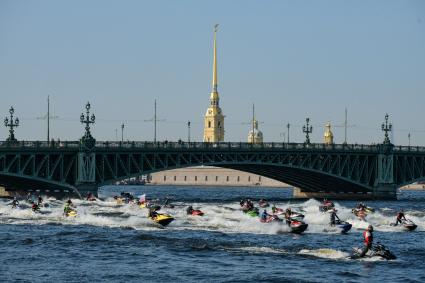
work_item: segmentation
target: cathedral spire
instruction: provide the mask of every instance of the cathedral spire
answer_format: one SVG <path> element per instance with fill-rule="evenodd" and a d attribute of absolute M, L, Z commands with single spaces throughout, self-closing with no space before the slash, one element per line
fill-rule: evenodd
<path fill-rule="evenodd" d="M 218 29 L 218 23 L 214 27 L 213 57 L 213 71 L 212 86 L 212 90 L 210 94 L 210 104 L 206 112 L 204 119 L 204 142 L 220 142 L 224 141 L 224 116 L 221 109 L 219 105 L 219 95 L 217 89 L 218 84 L 217 75 L 217 50 L 216 37 Z"/>
<path fill-rule="evenodd" d="M 217 53 L 216 40 L 216 36 L 218 29 L 218 25 L 217 23 L 214 27 L 214 51 L 213 60 L 213 74 L 212 87 L 212 91 L 213 93 L 217 93 L 217 88 L 218 84 L 217 79 Z"/>

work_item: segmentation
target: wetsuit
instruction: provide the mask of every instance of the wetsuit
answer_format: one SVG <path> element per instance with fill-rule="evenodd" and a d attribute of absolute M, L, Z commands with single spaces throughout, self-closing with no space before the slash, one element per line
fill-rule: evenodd
<path fill-rule="evenodd" d="M 338 216 L 337 216 L 336 212 L 332 211 L 334 212 L 331 212 L 330 217 L 330 223 L 333 227 L 336 223 L 336 219 L 338 219 L 339 222 L 340 220 Z"/>
<path fill-rule="evenodd" d="M 262 221 L 266 221 L 268 216 L 268 213 L 266 211 L 263 211 L 262 215 L 261 213 L 261 219 Z"/>
<path fill-rule="evenodd" d="M 358 256 L 362 257 L 366 255 L 365 254 L 372 248 L 373 239 L 373 235 L 372 231 L 367 230 L 363 232 L 364 242 L 364 247 L 360 255 Z"/>
<path fill-rule="evenodd" d="M 64 214 L 67 214 L 72 211 L 72 210 L 69 204 L 67 204 L 66 206 L 65 204 L 64 210 Z"/>
<path fill-rule="evenodd" d="M 400 222 L 400 224 L 402 223 L 402 219 L 405 220 L 406 220 L 406 219 L 403 212 L 399 212 L 397 215 L 396 224 L 397 226 Z"/>
<path fill-rule="evenodd" d="M 193 207 L 191 206 L 189 206 L 186 211 L 187 211 L 187 214 L 190 215 L 191 215 L 193 211 Z"/>
<path fill-rule="evenodd" d="M 35 212 L 40 210 L 40 209 L 38 205 L 34 203 L 32 206 L 32 210 Z"/>
<path fill-rule="evenodd" d="M 153 209 L 150 209 L 149 212 L 149 216 L 150 218 L 154 218 L 157 217 L 158 213 Z"/>
<path fill-rule="evenodd" d="M 19 201 L 15 199 L 15 200 L 12 201 L 12 207 L 15 208 L 19 205 Z"/>

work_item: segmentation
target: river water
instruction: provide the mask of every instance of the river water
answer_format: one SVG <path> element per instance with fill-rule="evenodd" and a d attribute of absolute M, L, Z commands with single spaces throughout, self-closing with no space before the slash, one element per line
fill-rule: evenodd
<path fill-rule="evenodd" d="M 104 187 L 101 193 L 105 200 L 93 202 L 73 200 L 79 213 L 76 218 L 64 218 L 62 214 L 64 202 L 53 199 L 45 200 L 50 206 L 42 209 L 42 214 L 35 214 L 28 208 L 12 209 L 7 200 L 0 200 L 0 282 L 216 282 L 425 282 L 423 263 L 425 259 L 425 192 L 403 191 L 397 201 L 371 201 L 366 204 L 378 210 L 366 218 L 367 222 L 360 221 L 351 212 L 354 201 L 335 201 L 339 217 L 353 224 L 353 228 L 346 236 L 328 227 L 329 215 L 318 211 L 319 202 L 313 199 L 305 201 L 293 200 L 289 189 L 267 188 L 236 188 L 147 186 L 131 187 Z M 279 207 L 302 210 L 309 226 L 305 233 L 298 235 L 289 233 L 287 226 L 276 223 L 260 223 L 258 219 L 243 214 L 239 209 L 239 200 L 244 197 L 255 199 L 265 198 Z M 144 193 L 151 199 L 171 198 L 176 208 L 161 210 L 175 216 L 176 220 L 163 229 L 147 218 L 147 211 L 135 205 L 117 205 L 112 196 L 121 191 L 130 191 L 137 195 Z M 374 257 L 359 260 L 349 259 L 353 247 L 362 245 L 362 231 L 370 223 L 375 226 L 375 240 L 384 244 L 397 256 L 397 260 L 389 261 Z M 406 216 L 418 225 L 417 231 L 407 232 L 388 224 L 394 221 L 396 212 L 401 208 L 405 209 Z M 206 212 L 203 217 L 186 216 L 185 209 L 189 204 Z"/>

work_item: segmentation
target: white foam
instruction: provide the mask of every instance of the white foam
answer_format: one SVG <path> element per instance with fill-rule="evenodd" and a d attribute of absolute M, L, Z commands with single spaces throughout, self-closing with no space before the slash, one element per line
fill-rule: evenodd
<path fill-rule="evenodd" d="M 345 259 L 349 257 L 350 256 L 348 253 L 337 250 L 325 248 L 320 248 L 322 249 L 313 249 L 315 250 L 303 249 L 301 250 L 297 253 L 304 255 L 308 255 L 322 258 L 333 259 Z"/>

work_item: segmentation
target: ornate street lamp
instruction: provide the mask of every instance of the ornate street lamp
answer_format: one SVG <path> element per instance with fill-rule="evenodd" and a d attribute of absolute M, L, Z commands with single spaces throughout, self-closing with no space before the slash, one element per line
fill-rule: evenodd
<path fill-rule="evenodd" d="M 5 117 L 4 121 L 4 125 L 7 127 L 9 127 L 9 136 L 6 140 L 6 141 L 11 142 L 17 142 L 17 140 L 14 135 L 14 128 L 19 126 L 19 119 L 17 118 L 16 117 L 13 121 L 14 109 L 12 105 L 10 109 L 9 108 L 10 119 L 7 117 Z"/>
<path fill-rule="evenodd" d="M 384 141 L 383 144 L 386 145 L 390 145 L 391 143 L 390 139 L 389 138 L 388 132 L 391 132 L 392 130 L 392 124 L 390 123 L 388 123 L 389 116 L 387 113 L 385 116 L 385 122 L 381 124 L 382 131 L 386 132 L 385 133 L 384 137 Z"/>
<path fill-rule="evenodd" d="M 309 135 L 311 132 L 312 134 L 313 128 L 310 124 L 309 126 L 310 119 L 308 118 L 306 118 L 306 125 L 304 125 L 302 129 L 303 129 L 303 133 L 307 134 L 306 135 L 305 145 L 306 144 L 310 144 L 310 140 Z"/>
<path fill-rule="evenodd" d="M 89 102 L 88 101 L 85 107 L 86 109 L 86 116 L 82 113 L 80 116 L 80 120 L 82 124 L 85 124 L 85 133 L 81 140 L 84 145 L 89 148 L 93 147 L 95 144 L 95 140 L 92 136 L 90 130 L 90 124 L 94 124 L 95 122 L 95 116 L 93 113 L 90 118 L 90 110 L 91 106 Z"/>
<path fill-rule="evenodd" d="M 124 122 L 121 126 L 121 135 L 122 133 L 121 138 L 122 143 L 124 140 L 124 134 L 123 136 L 124 130 L 124 126 L 125 128 Z"/>

